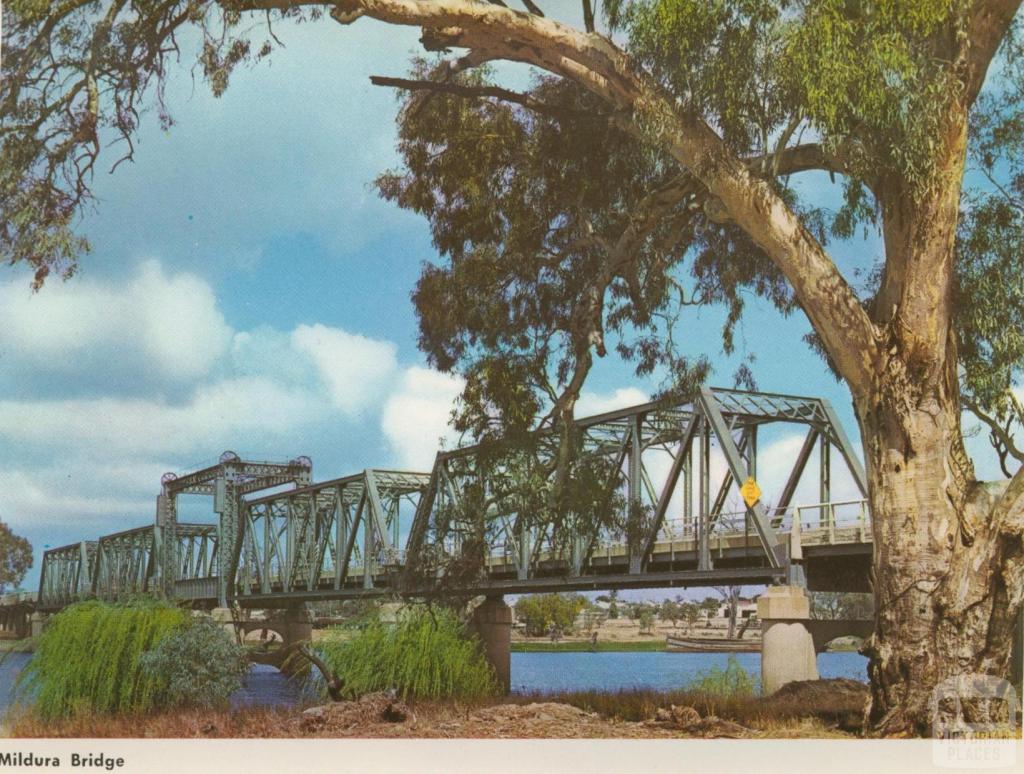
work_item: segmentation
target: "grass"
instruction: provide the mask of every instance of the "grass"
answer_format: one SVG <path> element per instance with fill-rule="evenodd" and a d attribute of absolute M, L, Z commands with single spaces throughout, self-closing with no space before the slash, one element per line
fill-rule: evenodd
<path fill-rule="evenodd" d="M 175 607 L 151 601 L 113 605 L 91 600 L 71 606 L 56 614 L 36 642 L 36 650 L 16 682 L 18 702 L 31 702 L 38 717 L 46 721 L 86 712 L 110 713 L 145 712 L 156 708 L 166 688 L 161 676 L 143 668 L 140 657 L 170 632 L 184 625 L 188 614 Z"/>
<path fill-rule="evenodd" d="M 138 715 L 100 715 L 85 713 L 57 720 L 44 719 L 32 710 L 15 713 L 8 719 L 10 736 L 21 738 L 207 738 L 211 737 L 232 738 L 269 738 L 297 735 L 290 731 L 289 721 L 295 717 L 297 710 L 261 707 L 247 707 L 233 710 L 201 709 L 177 709 L 173 711 L 153 711 Z"/>
<path fill-rule="evenodd" d="M 674 705 L 692 707 L 703 717 L 712 715 L 750 727 L 767 730 L 785 728 L 807 721 L 817 721 L 824 727 L 843 721 L 847 715 L 858 716 L 863 712 L 863 704 L 853 697 L 838 695 L 825 689 L 811 699 L 806 696 L 788 696 L 726 695 L 691 688 L 665 692 L 633 689 L 614 692 L 594 690 L 565 692 L 550 694 L 531 693 L 508 696 L 505 701 L 520 704 L 539 702 L 565 703 L 610 719 L 631 722 L 640 722 L 653 718 L 658 709 L 667 709 Z"/>
<path fill-rule="evenodd" d="M 590 641 L 532 642 L 513 641 L 511 647 L 512 652 L 663 652 L 665 648 L 664 640 L 652 640 L 650 641 L 598 641 L 595 647 Z"/>
<path fill-rule="evenodd" d="M 327 636 L 317 641 L 314 648 L 341 681 L 346 695 L 353 696 L 393 688 L 404 698 L 486 697 L 496 694 L 496 684 L 492 670 L 483 655 L 479 641 L 470 635 L 455 614 L 446 610 L 410 606 L 399 613 L 395 624 L 384 623 L 377 617 L 370 618 L 356 636 L 345 630 L 332 637 L 329 630 Z"/>
<path fill-rule="evenodd" d="M 292 738 L 320 735 L 302 728 L 300 709 L 246 707 L 229 711 L 185 709 L 132 716 L 81 715 L 55 721 L 44 721 L 30 712 L 11 716 L 9 732 L 15 737 L 116 738 Z M 665 733 L 658 727 L 644 723 L 652 718 L 657 708 L 678 705 L 692 706 L 706 716 L 709 706 L 701 703 L 706 697 L 685 690 L 662 695 L 652 691 L 626 691 L 618 693 L 603 693 L 594 691 L 470 700 L 418 700 L 411 703 L 418 723 L 399 726 L 384 722 L 362 724 L 353 732 L 327 730 L 326 735 L 373 737 L 451 737 L 453 721 L 464 723 L 475 713 L 497 705 L 560 701 L 597 714 L 611 723 L 605 727 L 609 736 L 647 738 Z M 820 712 L 820 703 L 773 701 L 771 697 L 735 698 L 723 703 L 718 696 L 718 717 L 736 722 L 772 738 L 851 738 L 852 734 L 836 728 L 833 720 Z M 478 724 L 472 736 L 488 738 L 488 724 Z M 577 729 L 567 725 L 563 727 L 564 736 L 576 736 Z M 622 721 L 630 721 L 636 725 L 625 726 Z M 594 731 L 601 737 L 601 725 Z"/>
<path fill-rule="evenodd" d="M 756 680 L 741 666 L 734 655 L 729 655 L 725 669 L 715 666 L 708 670 L 699 672 L 689 689 L 701 694 L 724 697 L 748 698 L 759 693 L 759 687 Z"/>

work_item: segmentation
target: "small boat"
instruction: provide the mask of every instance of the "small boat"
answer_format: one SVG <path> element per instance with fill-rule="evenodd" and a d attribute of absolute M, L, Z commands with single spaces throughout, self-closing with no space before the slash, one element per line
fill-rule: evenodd
<path fill-rule="evenodd" d="M 666 651 L 671 652 L 761 652 L 761 641 L 756 639 L 683 637 L 666 636 Z"/>

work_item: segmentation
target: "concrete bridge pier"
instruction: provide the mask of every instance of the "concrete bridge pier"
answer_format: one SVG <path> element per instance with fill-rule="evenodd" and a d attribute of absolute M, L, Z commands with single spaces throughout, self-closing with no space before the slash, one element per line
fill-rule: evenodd
<path fill-rule="evenodd" d="M 289 658 L 297 648 L 312 641 L 313 631 L 313 619 L 310 611 L 305 604 L 291 606 L 283 610 L 275 611 L 265 619 L 245 621 L 235 620 L 231 623 L 241 640 L 248 634 L 255 631 L 273 633 L 274 645 L 263 650 L 255 649 L 249 651 L 248 655 L 250 662 L 274 666 L 284 672 L 288 672 L 290 668 L 304 668 L 304 661 L 290 661 Z M 222 607 L 214 611 L 222 610 L 230 615 L 230 610 Z"/>
<path fill-rule="evenodd" d="M 758 616 L 762 625 L 761 675 L 763 694 L 769 695 L 788 682 L 819 679 L 813 638 L 805 622 L 810 619 L 810 604 L 803 588 L 796 586 L 771 586 L 758 600 Z"/>
<path fill-rule="evenodd" d="M 292 647 L 312 642 L 313 634 L 313 620 L 312 613 L 306 604 L 288 607 L 283 614 L 281 632 L 285 641 L 285 647 Z"/>
<path fill-rule="evenodd" d="M 41 634 L 45 625 L 48 616 L 46 614 L 39 612 L 33 612 L 30 617 L 29 622 L 30 636 L 35 637 Z"/>
<path fill-rule="evenodd" d="M 480 639 L 483 645 L 485 657 L 492 667 L 499 685 L 504 693 L 509 693 L 511 682 L 511 642 L 512 610 L 504 601 L 502 596 L 487 596 L 484 601 L 475 609 L 472 616 L 471 628 Z"/>

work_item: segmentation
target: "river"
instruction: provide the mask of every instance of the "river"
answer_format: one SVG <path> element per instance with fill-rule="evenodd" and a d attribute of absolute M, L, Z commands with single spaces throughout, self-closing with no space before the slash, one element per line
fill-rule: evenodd
<path fill-rule="evenodd" d="M 619 652 L 577 653 L 512 653 L 512 688 L 514 693 L 548 693 L 576 690 L 598 690 L 615 691 L 639 688 L 663 691 L 684 687 L 713 667 L 725 668 L 728 654 L 716 653 Z M 301 689 L 272 667 L 254 664 L 243 688 L 232 698 L 235 705 L 295 706 L 305 700 Z M 866 658 L 853 651 L 818 654 L 818 668 L 822 678 L 845 677 L 866 682 Z M 0 663 L 0 713 L 10 704 L 14 679 L 30 658 L 30 653 L 9 653 Z M 754 653 L 734 653 L 740 664 L 759 681 L 760 654 Z"/>

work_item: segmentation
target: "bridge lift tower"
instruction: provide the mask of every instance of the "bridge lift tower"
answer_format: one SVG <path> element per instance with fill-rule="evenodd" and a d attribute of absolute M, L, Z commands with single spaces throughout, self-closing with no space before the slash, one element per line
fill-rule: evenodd
<path fill-rule="evenodd" d="M 157 542 L 162 548 L 157 568 L 157 587 L 166 598 L 202 596 L 202 589 L 192 587 L 204 581 L 215 582 L 217 605 L 226 608 L 233 593 L 232 585 L 233 571 L 238 562 L 242 530 L 240 516 L 243 496 L 288 484 L 302 487 L 312 483 L 312 461 L 305 455 L 285 463 L 243 461 L 235 452 L 227 451 L 221 455 L 217 464 L 179 477 L 173 473 L 165 473 L 161 480 L 161 493 L 157 496 L 156 517 Z M 213 498 L 213 511 L 219 515 L 214 552 L 217 561 L 209 579 L 182 578 L 180 570 L 183 557 L 179 555 L 179 542 L 175 538 L 178 531 L 178 495 L 205 495 Z"/>

